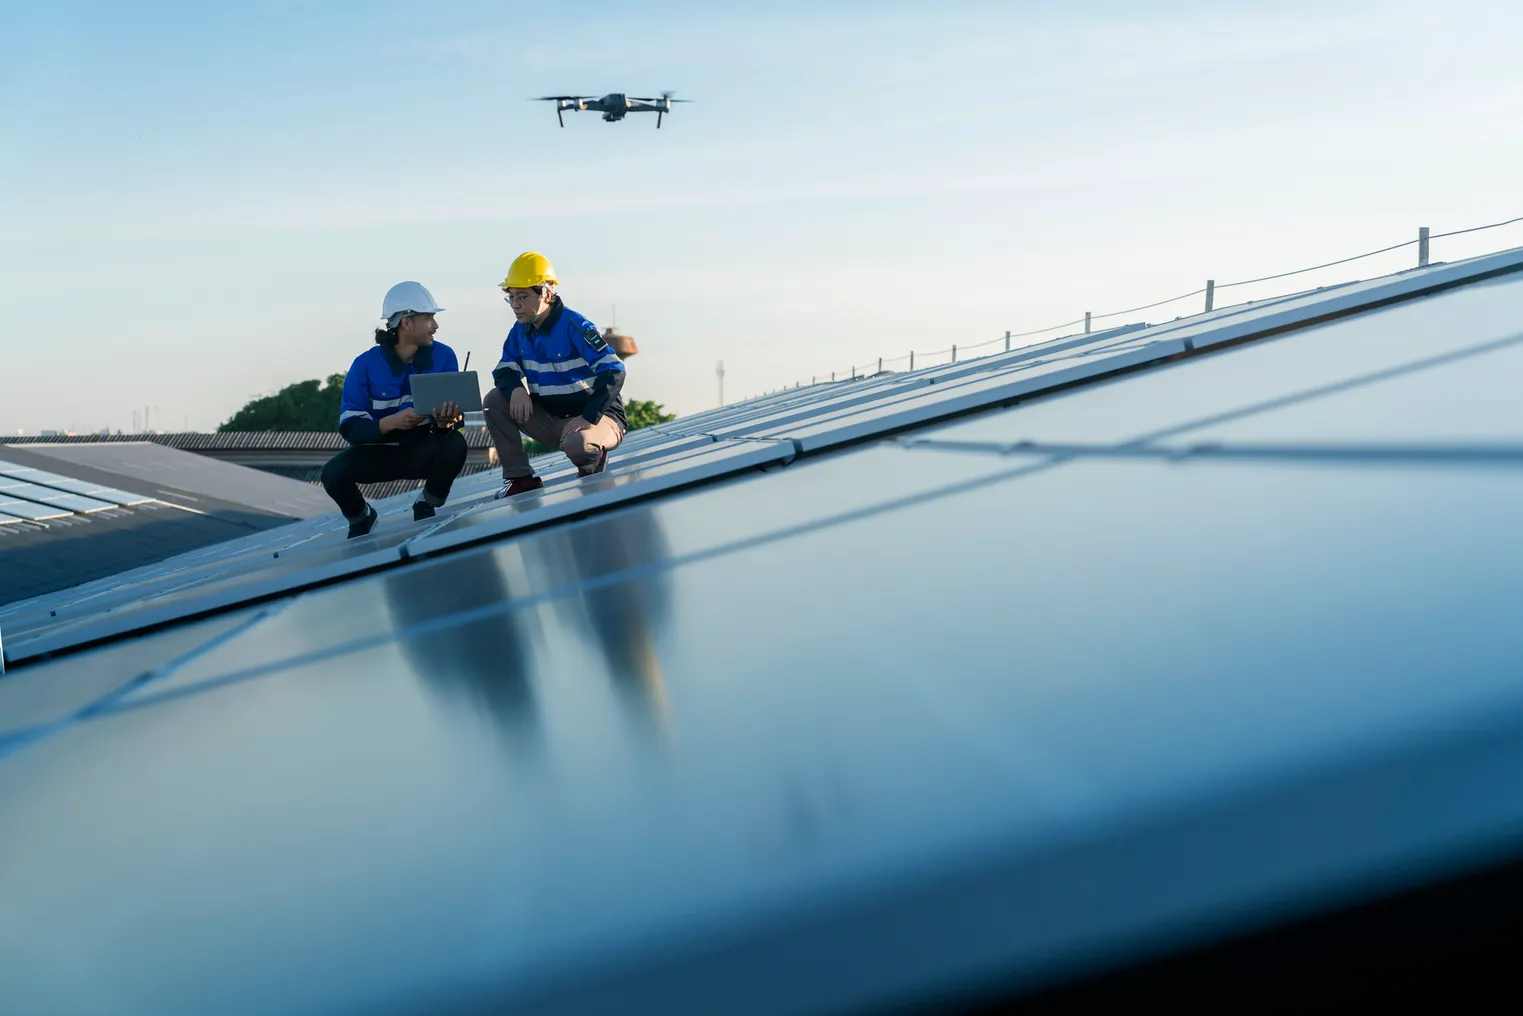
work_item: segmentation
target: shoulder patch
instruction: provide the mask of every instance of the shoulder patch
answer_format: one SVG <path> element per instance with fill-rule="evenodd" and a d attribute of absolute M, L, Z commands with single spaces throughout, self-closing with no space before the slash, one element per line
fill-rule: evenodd
<path fill-rule="evenodd" d="M 582 323 L 582 333 L 585 340 L 596 350 L 601 351 L 607 348 L 606 343 L 603 339 L 596 326 L 590 321 L 584 319 Z"/>

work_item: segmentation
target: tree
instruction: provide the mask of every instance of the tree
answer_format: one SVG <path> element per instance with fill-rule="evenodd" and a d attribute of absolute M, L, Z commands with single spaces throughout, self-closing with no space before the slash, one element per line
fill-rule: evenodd
<path fill-rule="evenodd" d="M 626 413 L 630 431 L 671 421 L 677 419 L 677 414 L 664 412 L 664 405 L 648 400 L 632 400 L 626 404 Z"/>
<path fill-rule="evenodd" d="M 251 400 L 217 429 L 221 432 L 238 431 L 332 431 L 336 429 L 340 411 L 344 374 L 333 374 L 324 382 L 316 379 L 290 384 L 275 394 Z"/>

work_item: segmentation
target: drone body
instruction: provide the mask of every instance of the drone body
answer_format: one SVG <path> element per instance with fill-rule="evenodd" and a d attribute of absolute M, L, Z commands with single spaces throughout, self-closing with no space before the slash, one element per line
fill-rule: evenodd
<path fill-rule="evenodd" d="M 663 92 L 659 98 L 632 97 L 621 93 L 612 93 L 599 97 L 572 95 L 539 97 L 536 101 L 551 101 L 556 103 L 556 114 L 561 127 L 565 126 L 563 116 L 564 111 L 589 111 L 602 112 L 605 123 L 622 120 L 629 112 L 657 112 L 656 127 L 660 128 L 664 115 L 672 113 L 672 103 L 691 101 L 671 98 L 671 92 Z"/>

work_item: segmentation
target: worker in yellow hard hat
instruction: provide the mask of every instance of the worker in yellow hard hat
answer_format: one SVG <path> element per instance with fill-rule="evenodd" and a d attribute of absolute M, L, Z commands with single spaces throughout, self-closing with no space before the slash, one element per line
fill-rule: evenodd
<path fill-rule="evenodd" d="M 547 257 L 531 251 L 516 258 L 501 285 L 516 320 L 505 341 L 501 360 L 493 370 L 494 388 L 483 401 L 485 419 L 502 465 L 504 484 L 497 497 L 506 497 L 541 487 L 543 482 L 535 475 L 521 441 L 525 435 L 549 447 L 560 447 L 584 477 L 602 471 L 609 453 L 621 443 L 628 426 L 620 393 L 627 368 L 591 321 L 566 307 L 556 292 L 557 276 Z"/>

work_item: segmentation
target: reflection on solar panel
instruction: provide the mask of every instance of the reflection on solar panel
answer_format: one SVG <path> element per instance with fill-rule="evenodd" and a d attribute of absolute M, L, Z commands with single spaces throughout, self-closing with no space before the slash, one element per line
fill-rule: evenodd
<path fill-rule="evenodd" d="M 0 996 L 18 1011 L 216 1011 L 831 1012 L 954 1002 L 970 992 L 1013 997 L 1523 856 L 1523 692 L 1519 686 L 1523 440 L 1513 381 L 1523 367 L 1523 251 L 1153 325 L 1072 337 L 971 362 L 782 392 L 633 433 L 603 475 L 578 480 L 565 462 L 542 458 L 543 492 L 494 502 L 494 477 L 465 477 L 437 519 L 413 525 L 406 495 L 386 501 L 374 535 L 348 542 L 338 516 L 295 523 L 0 610 L 9 675 L 0 681 L 0 896 L 15 933 L 0 956 Z"/>

